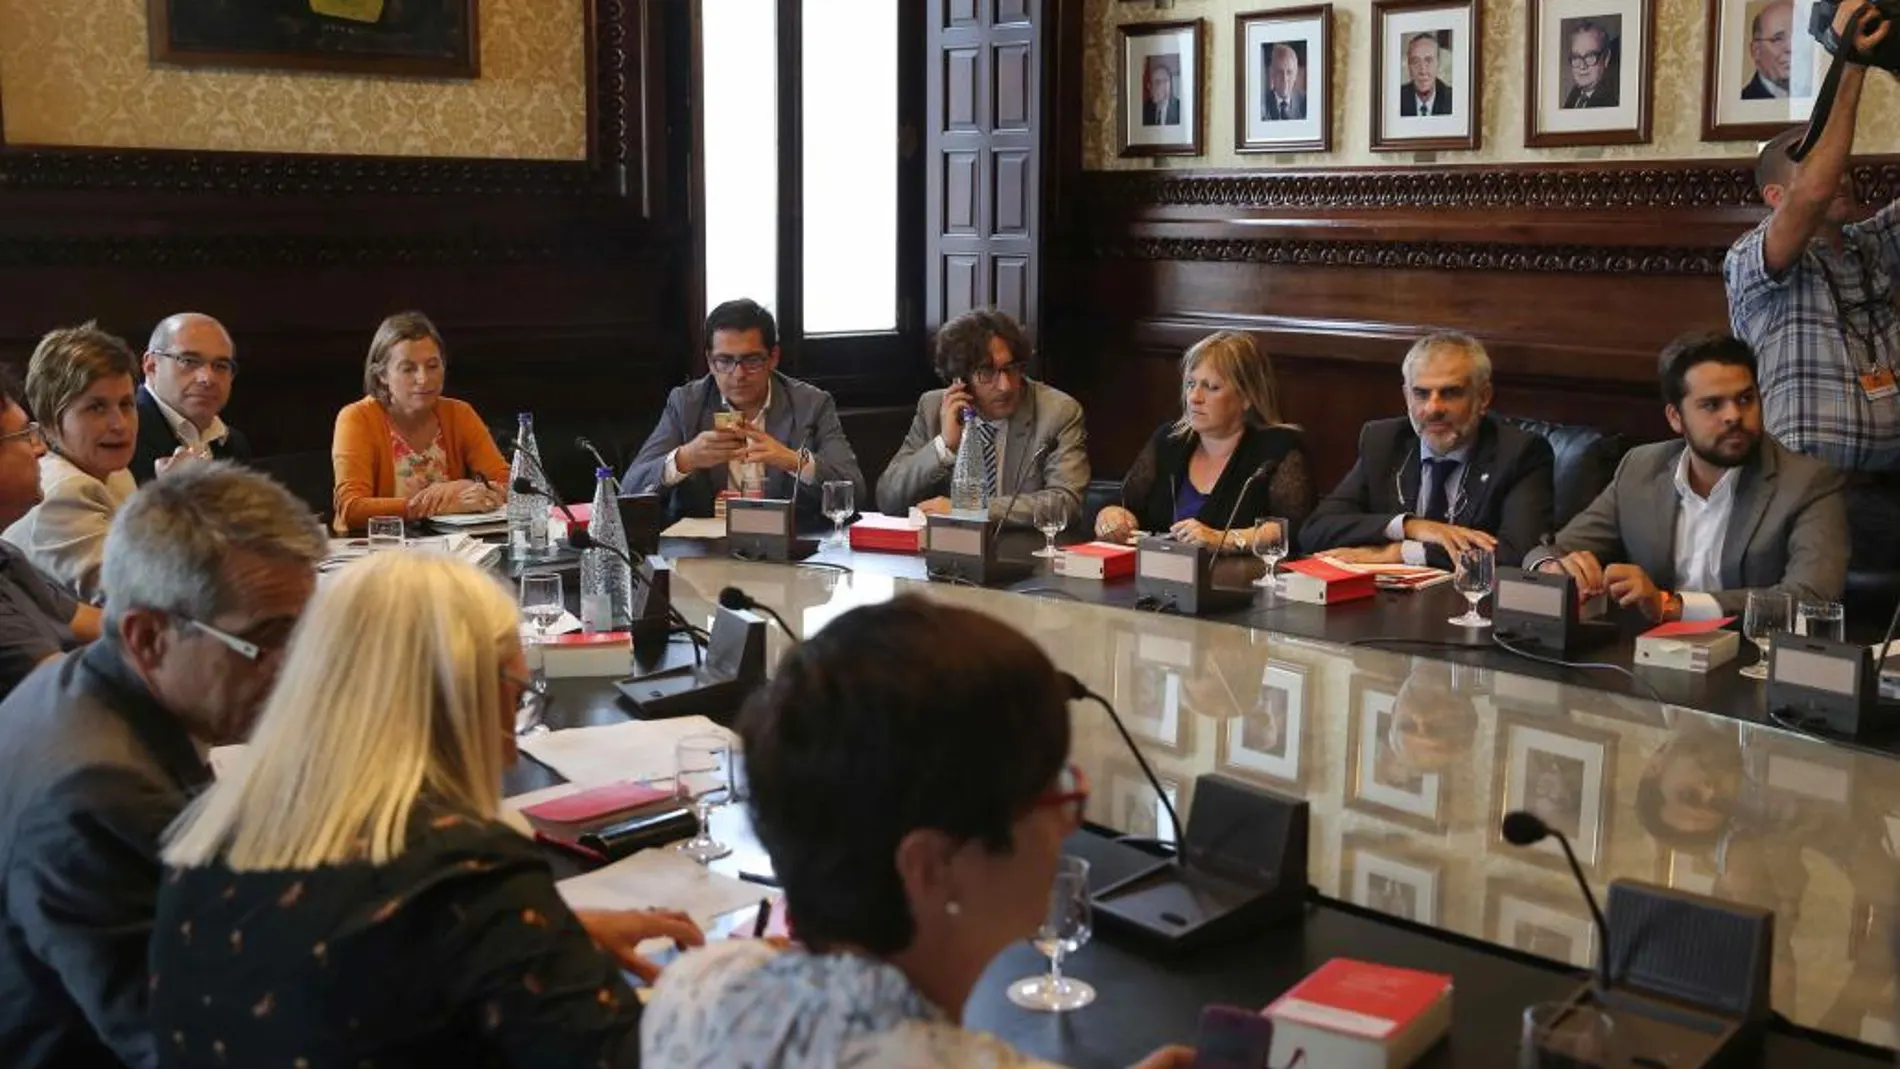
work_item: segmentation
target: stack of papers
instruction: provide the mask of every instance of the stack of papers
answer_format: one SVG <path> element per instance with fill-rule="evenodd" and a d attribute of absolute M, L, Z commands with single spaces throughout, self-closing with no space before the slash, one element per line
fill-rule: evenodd
<path fill-rule="evenodd" d="M 469 527 L 489 525 L 498 523 L 505 524 L 507 520 L 507 511 L 503 508 L 487 512 L 433 516 L 429 518 L 429 522 L 439 527 Z"/>
<path fill-rule="evenodd" d="M 759 887 L 714 872 L 669 847 L 645 850 L 593 871 L 558 881 L 557 890 L 570 908 L 578 910 L 670 909 L 688 913 L 702 929 L 712 929 L 719 916 L 750 907 L 756 907 L 764 895 Z"/>
<path fill-rule="evenodd" d="M 403 548 L 431 550 L 450 553 L 484 569 L 493 568 L 499 561 L 502 548 L 499 544 L 486 543 L 465 534 L 457 534 L 407 539 Z M 331 539 L 327 556 L 319 566 L 319 571 L 328 572 L 369 555 L 372 551 L 367 539 Z"/>
<path fill-rule="evenodd" d="M 731 733 L 702 715 L 652 721 L 631 721 L 610 725 L 566 729 L 520 739 L 519 749 L 568 780 L 588 787 L 623 780 L 670 780 L 677 771 L 676 745 L 688 735 L 708 733 L 732 737 Z"/>
<path fill-rule="evenodd" d="M 1360 574 L 1373 575 L 1377 588 L 1418 590 L 1435 586 L 1454 578 L 1450 572 L 1430 567 L 1401 564 L 1355 563 L 1329 559 L 1336 567 Z"/>

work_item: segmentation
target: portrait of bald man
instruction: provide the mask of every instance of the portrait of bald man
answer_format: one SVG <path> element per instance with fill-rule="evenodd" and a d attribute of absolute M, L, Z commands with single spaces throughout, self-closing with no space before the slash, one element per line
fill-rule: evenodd
<path fill-rule="evenodd" d="M 139 417 L 138 437 L 130 470 L 139 485 L 149 482 L 183 456 L 247 462 L 252 456 L 248 442 L 241 433 L 225 424 L 220 415 L 230 399 L 238 365 L 233 341 L 225 327 L 217 320 L 201 313 L 185 312 L 168 316 L 154 328 L 142 360 L 143 381 L 136 394 Z"/>
<path fill-rule="evenodd" d="M 1743 100 L 1787 99 L 1790 94 L 1790 76 L 1794 44 L 1793 9 L 1792 0 L 1773 0 L 1757 12 L 1750 24 L 1749 54 L 1756 72 L 1740 93 Z"/>
<path fill-rule="evenodd" d="M 1298 51 L 1288 42 L 1262 44 L 1266 76 L 1261 121 L 1304 120 L 1307 115 L 1307 96 L 1302 90 L 1302 60 Z"/>

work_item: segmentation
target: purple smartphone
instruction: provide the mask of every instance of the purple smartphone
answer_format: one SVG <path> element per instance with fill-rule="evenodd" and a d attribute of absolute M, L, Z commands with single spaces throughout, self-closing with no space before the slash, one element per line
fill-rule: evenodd
<path fill-rule="evenodd" d="M 1273 1024 L 1271 1019 L 1255 1011 L 1230 1006 L 1212 1005 L 1202 1009 L 1195 1043 L 1196 1055 L 1192 1069 L 1267 1069 L 1272 1044 Z"/>

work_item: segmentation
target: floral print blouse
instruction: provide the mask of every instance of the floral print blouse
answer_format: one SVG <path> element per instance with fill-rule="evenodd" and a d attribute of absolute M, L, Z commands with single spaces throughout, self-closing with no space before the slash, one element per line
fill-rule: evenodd
<path fill-rule="evenodd" d="M 426 450 L 416 451 L 404 437 L 392 428 L 390 434 L 394 457 L 396 497 L 409 498 L 429 486 L 450 480 L 445 447 L 440 429 Z"/>

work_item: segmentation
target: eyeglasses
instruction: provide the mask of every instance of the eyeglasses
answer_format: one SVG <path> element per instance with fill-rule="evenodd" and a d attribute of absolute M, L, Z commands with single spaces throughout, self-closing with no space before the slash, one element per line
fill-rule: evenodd
<path fill-rule="evenodd" d="M 47 440 L 39 422 L 29 422 L 22 430 L 5 434 L 0 434 L 0 446 L 18 440 L 23 440 L 42 449 L 47 448 Z"/>
<path fill-rule="evenodd" d="M 749 372 L 755 372 L 764 368 L 769 359 L 769 355 L 762 353 L 751 353 L 738 356 L 727 354 L 716 354 L 709 357 L 708 362 L 713 370 L 722 374 L 730 373 L 740 366 Z"/>
<path fill-rule="evenodd" d="M 224 377 L 234 377 L 238 371 L 238 365 L 235 358 L 209 359 L 199 354 L 188 351 L 178 352 L 162 350 L 153 350 L 153 354 L 174 361 L 188 374 L 194 375 L 208 367 L 217 375 Z"/>
<path fill-rule="evenodd" d="M 1787 45 L 1791 36 L 1786 31 L 1767 37 L 1755 36 L 1751 39 L 1757 43 L 1768 43 L 1777 48 Z"/>
<path fill-rule="evenodd" d="M 999 367 L 988 365 L 978 367 L 972 370 L 971 376 L 974 381 L 985 386 L 991 385 L 1000 377 L 1006 375 L 1019 383 L 1025 379 L 1027 371 L 1026 364 L 1015 362 Z"/>
<path fill-rule="evenodd" d="M 1038 796 L 1031 804 L 1032 809 L 1056 808 L 1063 811 L 1072 824 L 1079 826 L 1083 821 L 1090 790 L 1086 774 L 1076 765 L 1068 762 L 1059 773 L 1055 784 L 1051 789 Z"/>
<path fill-rule="evenodd" d="M 543 680 L 527 679 L 511 673 L 504 673 L 505 679 L 521 688 L 515 712 L 515 732 L 517 736 L 527 735 L 542 727 L 549 700 L 547 683 Z"/>
<path fill-rule="evenodd" d="M 1600 64 L 1605 58 L 1607 54 L 1607 49 L 1599 49 L 1584 53 L 1572 53 L 1569 57 L 1569 64 L 1573 67 L 1591 67 Z"/>
<path fill-rule="evenodd" d="M 271 621 L 260 626 L 250 638 L 239 636 L 179 613 L 171 613 L 172 618 L 179 623 L 192 628 L 212 638 L 247 660 L 255 662 L 282 649 L 287 643 L 294 628 L 294 621 Z"/>

